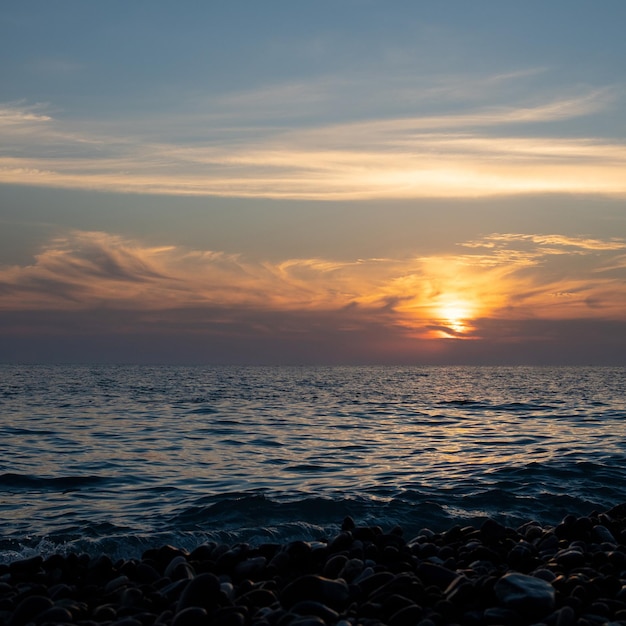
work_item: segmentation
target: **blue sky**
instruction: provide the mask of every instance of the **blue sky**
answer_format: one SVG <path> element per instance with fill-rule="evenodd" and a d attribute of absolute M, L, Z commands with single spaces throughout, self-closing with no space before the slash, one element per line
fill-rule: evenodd
<path fill-rule="evenodd" d="M 9 2 L 0 12 L 0 361 L 317 362 L 623 362 L 626 344 L 626 47 L 622 32 L 626 11 L 624 2 L 386 2 L 349 0 L 330 2 Z"/>

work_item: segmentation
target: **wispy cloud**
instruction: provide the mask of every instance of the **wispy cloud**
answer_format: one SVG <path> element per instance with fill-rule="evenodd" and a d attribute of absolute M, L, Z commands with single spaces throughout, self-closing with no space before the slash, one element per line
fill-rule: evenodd
<path fill-rule="evenodd" d="M 292 258 L 277 262 L 252 262 L 242 255 L 206 250 L 189 250 L 174 246 L 147 246 L 138 241 L 106 233 L 76 231 L 50 241 L 29 266 L 0 267 L 0 309 L 6 312 L 51 311 L 72 313 L 96 311 L 136 311 L 140 318 L 166 319 L 168 328 L 185 327 L 186 314 L 177 319 L 176 311 L 202 311 L 216 319 L 226 319 L 236 311 L 245 312 L 248 319 L 291 311 L 293 325 L 301 314 L 309 321 L 336 316 L 344 329 L 369 318 L 372 323 L 392 326 L 412 337 L 440 337 L 477 338 L 484 319 L 569 319 L 626 320 L 626 239 L 603 240 L 546 234 L 492 234 L 479 241 L 461 243 L 459 254 L 398 258 L 371 258 L 340 261 L 330 258 Z"/>
<path fill-rule="evenodd" d="M 582 237 L 572 237 L 556 234 L 549 234 L 543 235 L 531 234 L 505 233 L 488 235 L 477 241 L 462 243 L 462 247 L 475 248 L 488 248 L 492 249 L 496 247 L 507 248 L 514 244 L 525 244 L 532 247 L 535 255 L 574 253 L 586 253 L 593 250 L 602 251 L 613 251 L 626 250 L 626 241 L 621 238 L 615 238 L 604 240 Z"/>
<path fill-rule="evenodd" d="M 0 130 L 6 131 L 8 127 L 25 126 L 31 127 L 30 125 L 34 123 L 40 123 L 53 121 L 50 116 L 36 112 L 44 107 L 40 105 L 30 106 L 26 106 L 22 103 L 10 103 L 0 107 Z"/>
<path fill-rule="evenodd" d="M 590 136 L 576 137 L 554 134 L 549 125 L 601 112 L 616 99 L 611 89 L 596 89 L 572 96 L 529 104 L 485 106 L 443 115 L 427 114 L 366 119 L 344 123 L 321 122 L 270 124 L 271 115 L 252 116 L 253 93 L 230 95 L 230 109 L 237 112 L 226 126 L 223 118 L 211 114 L 110 122 L 97 121 L 81 122 L 53 117 L 40 107 L 27 107 L 15 103 L 0 108 L 0 183 L 163 194 L 310 199 L 349 199 L 487 196 L 491 195 L 559 192 L 622 195 L 626 192 L 626 145 L 621 140 Z M 260 107 L 272 111 L 280 98 L 296 109 L 299 102 L 330 101 L 333 85 L 319 92 L 306 85 L 295 84 L 259 91 Z M 228 110 L 229 96 L 222 96 L 218 110 Z M 537 134 L 537 124 L 546 128 Z"/>

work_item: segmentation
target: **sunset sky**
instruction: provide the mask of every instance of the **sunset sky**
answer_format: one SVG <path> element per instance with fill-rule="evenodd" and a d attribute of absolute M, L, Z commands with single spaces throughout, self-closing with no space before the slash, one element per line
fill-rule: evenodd
<path fill-rule="evenodd" d="M 452 0 L 439 2 L 380 0 L 159 1 L 3 0 L 0 15 L 0 362 L 187 363 L 626 364 L 626 2 L 622 0 Z"/>

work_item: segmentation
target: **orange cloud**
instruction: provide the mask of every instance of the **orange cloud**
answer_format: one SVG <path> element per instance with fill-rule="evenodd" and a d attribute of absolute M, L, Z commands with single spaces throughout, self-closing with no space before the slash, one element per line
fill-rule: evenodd
<path fill-rule="evenodd" d="M 218 311 L 248 311 L 260 316 L 278 311 L 322 317 L 341 312 L 342 327 L 349 328 L 353 319 L 360 324 L 368 317 L 414 338 L 481 338 L 485 320 L 536 319 L 552 320 L 586 318 L 626 320 L 626 241 L 614 238 L 606 241 L 552 235 L 496 234 L 460 245 L 468 252 L 452 256 L 426 256 L 396 259 L 386 258 L 339 261 L 328 259 L 288 259 L 277 263 L 249 261 L 244 256 L 214 251 L 185 250 L 175 246 L 146 246 L 137 241 L 106 233 L 76 231 L 53 240 L 35 258 L 31 265 L 0 268 L 0 309 L 6 312 L 45 311 L 67 312 L 94 311 L 134 311 L 176 325 L 176 311 L 206 311 L 219 318 Z"/>

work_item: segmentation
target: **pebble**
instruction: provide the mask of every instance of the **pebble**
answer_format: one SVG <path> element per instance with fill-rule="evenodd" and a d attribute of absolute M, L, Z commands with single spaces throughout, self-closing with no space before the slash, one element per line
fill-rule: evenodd
<path fill-rule="evenodd" d="M 545 615 L 553 609 L 555 604 L 555 589 L 550 583 L 542 579 L 514 572 L 509 572 L 501 577 L 496 583 L 494 589 L 496 596 L 502 605 L 509 609 L 513 609 L 520 613 L 535 616 Z"/>
<path fill-rule="evenodd" d="M 205 543 L 190 553 L 172 546 L 148 550 L 138 559 L 114 561 L 107 555 L 66 554 L 22 559 L 0 568 L 0 624 L 11 626 L 65 624 L 124 626 L 186 626 L 208 624 L 219 626 L 409 626 L 482 625 L 547 626 L 626 625 L 626 503 L 604 514 L 595 512 L 585 517 L 567 516 L 554 528 L 532 520 L 514 530 L 490 518 L 478 527 L 454 526 L 441 534 L 425 528 L 414 538 L 406 538 L 399 526 L 386 531 L 378 526 L 361 526 L 352 518 L 344 518 L 338 534 L 315 542 L 293 541 L 286 544 L 236 545 Z"/>
<path fill-rule="evenodd" d="M 25 598 L 19 603 L 12 614 L 9 622 L 9 626 L 23 626 L 36 618 L 40 614 L 54 606 L 53 602 L 48 597 L 37 595 L 33 595 Z"/>
<path fill-rule="evenodd" d="M 180 611 L 187 608 L 194 607 L 209 608 L 217 603 L 221 590 L 219 579 L 214 574 L 208 573 L 202 573 L 197 576 L 188 583 L 183 589 L 177 604 L 177 610 Z"/>
<path fill-rule="evenodd" d="M 347 605 L 350 597 L 349 588 L 345 581 L 342 579 L 333 580 L 316 575 L 304 575 L 286 586 L 281 595 L 281 599 L 284 605 L 288 608 L 304 600 L 311 600 L 320 602 L 327 605 L 335 610 L 339 611 Z"/>
<path fill-rule="evenodd" d="M 607 543 L 613 545 L 617 545 L 617 542 L 610 530 L 603 525 L 595 525 L 592 529 L 591 534 L 593 538 L 597 541 L 601 543 Z"/>

